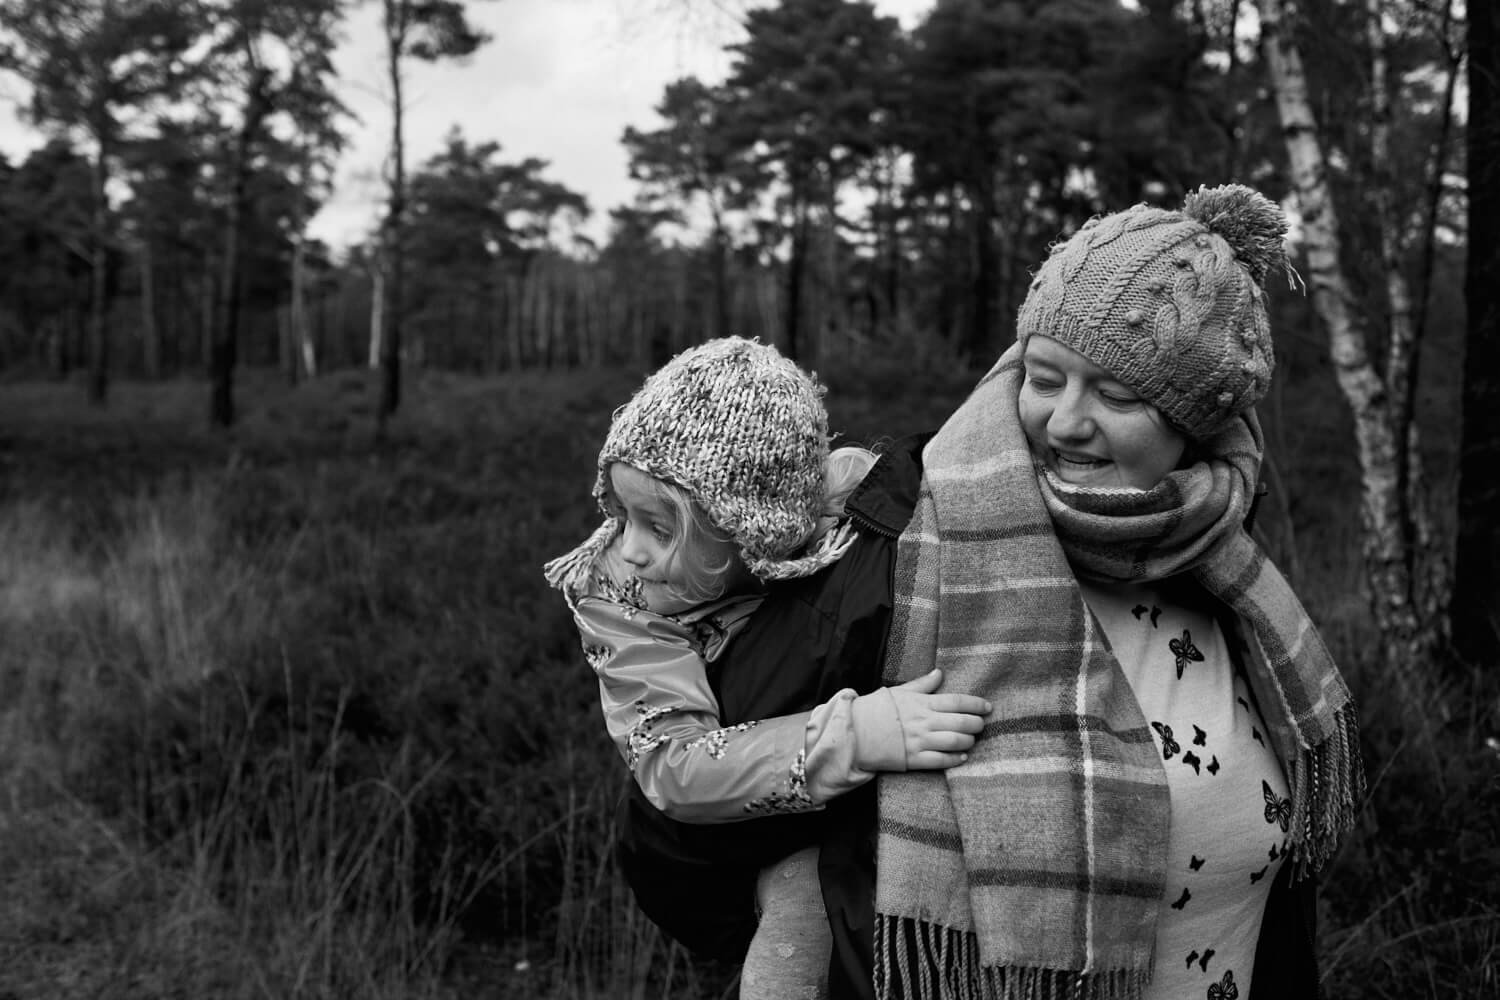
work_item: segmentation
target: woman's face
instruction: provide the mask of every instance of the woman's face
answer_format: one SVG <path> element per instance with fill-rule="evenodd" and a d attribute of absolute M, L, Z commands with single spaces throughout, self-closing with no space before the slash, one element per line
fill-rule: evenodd
<path fill-rule="evenodd" d="M 1167 423 L 1158 410 L 1085 356 L 1055 340 L 1033 335 L 1027 342 L 1024 357 L 1025 375 L 1019 397 L 1019 416 L 1034 454 L 1064 483 L 1088 487 L 1130 487 L 1150 490 L 1180 463 L 1187 439 Z"/>

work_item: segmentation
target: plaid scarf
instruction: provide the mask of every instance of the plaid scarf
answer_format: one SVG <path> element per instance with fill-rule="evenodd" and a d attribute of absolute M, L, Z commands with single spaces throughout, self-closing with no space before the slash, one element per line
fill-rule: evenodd
<path fill-rule="evenodd" d="M 1355 716 L 1347 689 L 1312 623 L 1282 576 L 1242 529 L 1263 451 L 1253 412 L 1201 445 L 1206 457 L 1147 491 L 1072 489 L 1038 473 L 1017 415 L 1022 351 L 1008 351 L 925 449 L 922 490 L 914 517 L 899 541 L 887 681 L 901 682 L 941 666 L 946 689 L 984 695 L 996 707 L 966 763 L 947 771 L 881 775 L 878 824 L 876 987 L 879 997 L 1138 998 L 1150 980 L 1157 913 L 1163 897 L 1169 810 L 1165 771 L 1133 692 L 1078 588 L 1075 574 L 1107 581 L 1147 581 L 1187 573 L 1233 612 L 1245 636 L 1245 665 L 1292 792 L 1291 851 L 1298 878 L 1323 864 L 1354 819 L 1364 789 Z"/>

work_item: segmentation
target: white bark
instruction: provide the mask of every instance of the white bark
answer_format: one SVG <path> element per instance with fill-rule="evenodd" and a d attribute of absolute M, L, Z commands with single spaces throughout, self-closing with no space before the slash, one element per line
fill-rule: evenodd
<path fill-rule="evenodd" d="M 1397 207 L 1394 177 L 1390 174 L 1393 107 L 1390 97 L 1385 20 L 1386 0 L 1366 0 L 1367 36 L 1371 54 L 1372 160 L 1376 174 L 1371 189 L 1376 207 L 1389 315 L 1389 337 L 1385 378 L 1396 436 L 1405 431 L 1405 462 L 1399 469 L 1400 498 L 1405 502 L 1404 515 L 1413 595 L 1418 622 L 1431 628 L 1435 634 L 1445 633 L 1447 565 L 1433 520 L 1414 409 L 1419 350 L 1413 297 L 1403 266 L 1408 244 L 1406 218 L 1421 218 L 1420 212 L 1401 212 Z M 1440 149 L 1428 170 L 1442 172 Z"/>
<path fill-rule="evenodd" d="M 1391 414 L 1391 399 L 1370 358 L 1365 333 L 1351 308 L 1352 294 L 1342 270 L 1339 228 L 1300 55 L 1289 34 L 1296 15 L 1296 0 L 1257 0 L 1262 26 L 1262 39 L 1291 166 L 1292 181 L 1301 215 L 1311 297 L 1328 335 L 1337 381 L 1354 415 L 1357 456 L 1362 476 L 1361 512 L 1363 549 L 1374 616 L 1387 656 L 1404 657 L 1411 654 L 1422 630 L 1413 601 L 1403 524 L 1403 485 L 1398 474 L 1399 450 L 1407 445 Z"/>
<path fill-rule="evenodd" d="M 315 352 L 309 329 L 306 301 L 305 239 L 300 236 L 296 239 L 292 262 L 292 279 L 290 313 L 292 343 L 300 358 L 303 374 L 311 379 L 317 372 Z"/>
<path fill-rule="evenodd" d="M 377 265 L 371 268 L 372 283 L 370 332 L 369 341 L 368 367 L 373 370 L 379 369 L 381 361 L 385 293 L 383 268 Z"/>

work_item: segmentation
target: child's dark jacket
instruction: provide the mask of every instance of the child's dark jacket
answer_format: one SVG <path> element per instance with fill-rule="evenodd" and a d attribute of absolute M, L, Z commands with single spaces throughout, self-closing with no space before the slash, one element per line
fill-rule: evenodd
<path fill-rule="evenodd" d="M 670 936 L 697 953 L 734 961 L 742 959 L 756 926 L 755 885 L 760 869 L 809 844 L 820 846 L 820 877 L 834 941 L 829 990 L 833 1000 L 872 999 L 875 784 L 836 799 L 820 812 L 765 817 L 740 823 L 696 826 L 675 822 L 654 808 L 631 781 L 619 807 L 617 857 L 641 907 Z M 923 436 L 898 441 L 881 458 L 845 505 L 860 533 L 859 540 L 838 563 L 810 577 L 771 584 L 761 608 L 708 671 L 725 726 L 812 709 L 846 687 L 865 694 L 879 685 L 891 611 L 897 538 L 912 514 L 920 487 Z M 1268 902 L 1254 974 L 1257 995 L 1296 998 L 1316 997 L 1312 883 L 1288 891 L 1288 865 Z"/>

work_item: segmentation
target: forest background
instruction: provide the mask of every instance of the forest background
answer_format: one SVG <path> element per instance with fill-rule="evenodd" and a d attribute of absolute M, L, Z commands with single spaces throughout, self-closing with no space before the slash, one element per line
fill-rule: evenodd
<path fill-rule="evenodd" d="M 1175 207 L 1199 183 L 1247 182 L 1288 206 L 1299 283 L 1270 289 L 1280 372 L 1263 409 L 1271 455 L 1258 531 L 1329 638 L 1360 703 L 1372 786 L 1357 830 L 1326 878 L 1319 943 L 1329 997 L 1482 997 L 1500 992 L 1500 577 L 1499 332 L 1500 124 L 1495 5 L 1446 0 L 943 0 L 909 29 L 850 0 L 746 4 L 725 80 L 681 79 L 662 93 L 657 120 L 622 135 L 641 194 L 595 243 L 576 235 L 590 205 L 533 159 L 506 161 L 496 141 L 454 133 L 442 152 L 407 168 L 400 91 L 412 61 L 483 55 L 485 38 L 449 0 L 381 0 L 392 103 L 387 202 L 367 241 L 338 256 L 305 234 L 334 174 L 346 122 L 331 85 L 340 0 L 0 0 L 0 63 L 33 85 L 32 116 L 53 140 L 0 172 L 0 912 L 0 997 L 661 997 L 733 995 L 733 971 L 690 959 L 638 916 L 609 859 L 611 809 L 622 779 L 566 614 L 538 570 L 592 527 L 591 465 L 612 408 L 672 352 L 727 332 L 774 342 L 825 378 L 835 428 L 867 444 L 938 424 L 1013 335 L 1014 310 L 1047 246 L 1094 214 L 1144 200 Z"/>

